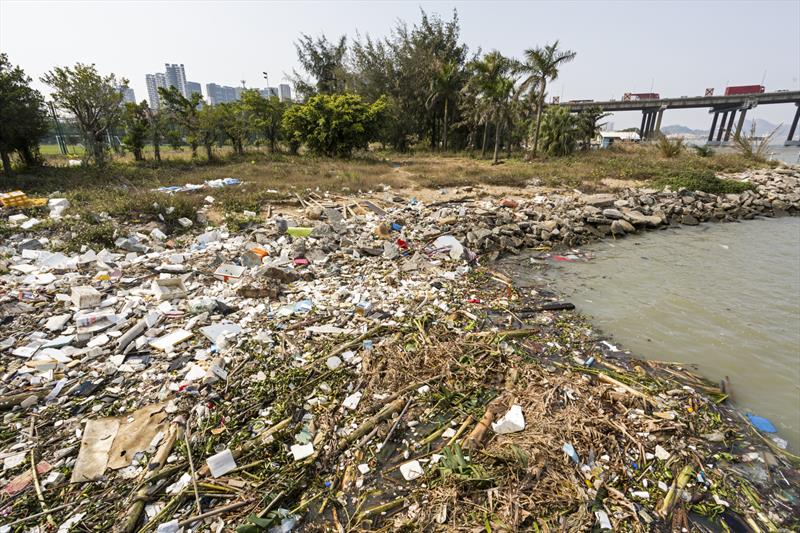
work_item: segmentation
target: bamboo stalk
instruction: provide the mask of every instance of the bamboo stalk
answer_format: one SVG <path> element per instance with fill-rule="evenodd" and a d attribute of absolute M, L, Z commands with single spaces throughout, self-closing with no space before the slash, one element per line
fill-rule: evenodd
<path fill-rule="evenodd" d="M 144 478 L 145 483 L 137 492 L 134 501 L 130 507 L 121 527 L 120 531 L 124 533 L 132 533 L 140 519 L 146 502 L 149 496 L 149 492 L 147 488 L 146 482 L 156 476 L 166 463 L 167 458 L 172 450 L 180 432 L 180 427 L 171 424 L 167 437 L 159 448 L 149 466 L 150 468 Z"/>
<path fill-rule="evenodd" d="M 178 527 L 185 527 L 193 523 L 203 519 L 225 513 L 226 512 L 234 510 L 254 502 L 256 500 L 250 499 L 220 507 L 211 510 L 194 516 L 178 522 Z"/>
<path fill-rule="evenodd" d="M 685 487 L 692 475 L 693 471 L 692 467 L 689 465 L 685 465 L 673 482 L 661 506 L 658 510 L 659 515 L 666 519 L 671 513 L 679 498 L 682 491 Z"/>
<path fill-rule="evenodd" d="M 30 454 L 30 458 L 32 479 L 38 500 L 43 513 L 45 513 L 47 517 L 47 522 L 54 527 L 58 527 L 56 523 L 47 507 L 39 481 L 35 458 L 35 449 L 31 449 Z"/>
<path fill-rule="evenodd" d="M 386 405 L 382 410 L 365 421 L 354 431 L 339 441 L 337 448 L 338 452 L 344 451 L 350 444 L 371 431 L 373 427 L 377 426 L 381 422 L 387 419 L 393 414 L 401 410 L 406 402 L 403 398 L 399 398 L 394 401 Z"/>

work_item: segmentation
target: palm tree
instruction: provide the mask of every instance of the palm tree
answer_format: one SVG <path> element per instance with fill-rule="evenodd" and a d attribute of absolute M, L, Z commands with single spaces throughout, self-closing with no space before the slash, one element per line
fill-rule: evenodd
<path fill-rule="evenodd" d="M 499 145 L 505 116 L 513 93 L 515 80 L 512 76 L 515 69 L 515 63 L 510 59 L 503 56 L 497 50 L 487 54 L 481 59 L 471 62 L 472 76 L 467 84 L 479 94 L 479 100 L 492 117 L 495 127 L 495 146 L 493 160 L 494 165 L 498 160 Z M 484 150 L 488 123 L 488 116 L 484 126 Z"/>
<path fill-rule="evenodd" d="M 554 81 L 558 77 L 560 65 L 572 61 L 576 56 L 576 52 L 569 50 L 560 50 L 558 39 L 553 44 L 526 50 L 524 54 L 524 63 L 519 67 L 518 72 L 526 74 L 526 78 L 520 86 L 520 90 L 538 87 L 538 97 L 536 125 L 533 144 L 532 157 L 536 156 L 541 125 L 542 114 L 548 81 Z"/>
<path fill-rule="evenodd" d="M 460 77 L 458 66 L 455 62 L 450 61 L 439 65 L 431 82 L 430 93 L 426 101 L 426 108 L 430 110 L 439 103 L 443 102 L 443 150 L 447 150 L 449 123 L 448 125 L 449 111 L 449 102 L 456 99 L 459 93 Z"/>

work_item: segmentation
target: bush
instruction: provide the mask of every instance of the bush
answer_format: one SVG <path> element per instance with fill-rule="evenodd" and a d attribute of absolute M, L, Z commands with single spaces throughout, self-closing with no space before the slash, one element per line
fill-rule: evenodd
<path fill-rule="evenodd" d="M 332 157 L 349 157 L 355 149 L 367 149 L 369 142 L 378 139 L 380 119 L 386 106 L 386 101 L 383 97 L 372 104 L 364 103 L 359 96 L 352 94 L 342 94 L 332 95 L 320 94 L 310 98 L 306 103 L 293 106 L 286 111 L 283 118 L 283 126 L 292 147 L 304 143 L 311 152 Z"/>
<path fill-rule="evenodd" d="M 683 150 L 684 146 L 684 142 L 683 138 L 678 138 L 671 140 L 662 134 L 658 139 L 657 143 L 657 147 L 662 157 L 671 158 L 679 155 Z"/>
<path fill-rule="evenodd" d="M 572 154 L 576 147 L 576 139 L 577 135 L 576 126 L 576 118 L 564 107 L 554 107 L 552 106 L 547 108 L 542 119 L 540 134 L 540 143 L 542 151 L 552 156 L 566 156 Z"/>
<path fill-rule="evenodd" d="M 694 145 L 693 147 L 697 155 L 701 157 L 709 157 L 714 155 L 714 151 L 708 146 L 702 145 Z"/>
<path fill-rule="evenodd" d="M 755 188 L 752 183 L 720 178 L 716 177 L 712 172 L 699 171 L 678 174 L 656 180 L 655 185 L 660 188 L 670 187 L 671 189 L 676 190 L 683 188 L 694 191 L 700 191 L 712 194 L 738 194 Z"/>

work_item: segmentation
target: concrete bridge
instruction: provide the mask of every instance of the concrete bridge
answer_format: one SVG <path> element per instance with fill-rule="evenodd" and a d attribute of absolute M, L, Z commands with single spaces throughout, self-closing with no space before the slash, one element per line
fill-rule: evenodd
<path fill-rule="evenodd" d="M 790 126 L 788 137 L 785 142 L 784 146 L 800 146 L 800 132 L 798 132 L 798 123 L 800 119 L 800 91 L 781 91 L 777 92 L 725 96 L 704 96 L 637 100 L 607 101 L 586 101 L 551 104 L 569 108 L 570 112 L 577 112 L 592 107 L 600 107 L 604 112 L 642 111 L 642 120 L 640 130 L 642 139 L 653 139 L 660 131 L 662 117 L 665 110 L 672 109 L 709 108 L 709 113 L 714 113 L 708 137 L 708 145 L 719 145 L 730 141 L 733 126 L 736 121 L 734 136 L 741 133 L 747 111 L 759 105 L 794 103 L 797 108 Z"/>

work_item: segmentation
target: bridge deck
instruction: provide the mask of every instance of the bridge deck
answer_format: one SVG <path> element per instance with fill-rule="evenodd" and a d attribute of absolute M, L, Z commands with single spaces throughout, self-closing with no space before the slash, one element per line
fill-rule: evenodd
<path fill-rule="evenodd" d="M 599 107 L 606 111 L 633 111 L 656 110 L 663 107 L 668 109 L 709 108 L 737 107 L 749 103 L 758 105 L 767 104 L 794 103 L 800 102 L 800 91 L 783 91 L 777 92 L 741 95 L 722 96 L 667 98 L 655 100 L 607 101 L 585 102 L 567 102 L 556 104 L 549 104 L 569 108 L 571 112 L 578 112 L 584 109 L 595 106 Z"/>

